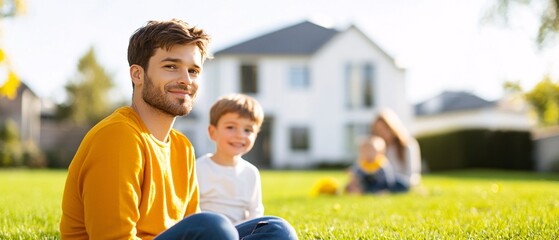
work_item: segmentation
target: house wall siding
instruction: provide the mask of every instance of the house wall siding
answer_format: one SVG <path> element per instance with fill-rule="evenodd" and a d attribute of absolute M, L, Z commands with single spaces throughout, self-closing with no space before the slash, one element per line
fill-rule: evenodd
<path fill-rule="evenodd" d="M 411 122 L 411 109 L 405 97 L 404 71 L 394 65 L 393 60 L 380 51 L 366 38 L 356 30 L 350 29 L 335 37 L 312 56 L 243 56 L 221 55 L 205 64 L 205 72 L 201 82 L 199 98 L 195 110 L 200 112 L 200 121 L 192 125 L 204 133 L 190 134 L 195 136 L 197 156 L 214 150 L 213 145 L 207 136 L 208 111 L 211 105 L 219 96 L 239 91 L 240 80 L 239 68 L 245 61 L 258 65 L 259 83 L 258 93 L 251 95 L 259 100 L 264 109 L 266 116 L 273 117 L 272 136 L 272 168 L 304 168 L 323 163 L 337 163 L 348 160 L 355 155 L 347 150 L 346 128 L 348 124 L 355 123 L 369 124 L 376 111 L 383 107 L 390 107 L 400 114 L 405 122 Z M 375 101 L 378 105 L 365 109 L 348 109 L 346 105 L 345 75 L 344 68 L 348 62 L 365 63 L 374 63 L 376 74 Z M 309 65 L 310 75 L 310 87 L 305 90 L 295 90 L 289 87 L 289 67 L 296 64 Z M 307 126 L 310 131 L 310 149 L 306 151 L 294 151 L 290 148 L 289 129 L 295 126 Z"/>
<path fill-rule="evenodd" d="M 0 97 L 0 124 L 10 119 L 16 122 L 18 129 L 21 142 L 22 141 L 30 141 L 38 144 L 40 136 L 40 117 L 41 99 L 34 94 L 27 86 L 21 85 L 18 90 L 17 95 L 14 99 L 9 99 L 5 97 Z"/>
<path fill-rule="evenodd" d="M 348 152 L 346 146 L 346 125 L 353 123 L 367 124 L 371 122 L 376 112 L 381 108 L 388 107 L 392 108 L 407 121 L 411 115 L 405 95 L 405 88 L 398 88 L 404 84 L 404 72 L 396 67 L 391 59 L 370 44 L 370 41 L 357 31 L 352 29 L 339 35 L 333 39 L 317 53 L 313 59 L 313 68 L 317 73 L 315 77 L 316 81 L 329 80 L 317 87 L 316 95 L 312 99 L 316 113 L 311 120 L 314 124 L 313 138 L 316 148 L 313 149 L 313 160 L 323 162 L 335 162 L 348 160 L 354 157 L 354 152 Z M 345 67 L 348 62 L 360 64 L 365 63 L 373 63 L 375 70 L 375 104 L 372 108 L 348 109 L 346 102 L 346 86 Z M 391 89 L 395 90 L 387 93 Z"/>

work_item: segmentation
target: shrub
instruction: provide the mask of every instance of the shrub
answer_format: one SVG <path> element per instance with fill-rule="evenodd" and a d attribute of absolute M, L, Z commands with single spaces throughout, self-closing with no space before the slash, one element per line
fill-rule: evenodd
<path fill-rule="evenodd" d="M 19 137 L 19 132 L 18 127 L 15 121 L 9 119 L 0 125 L 0 167 L 15 167 L 26 166 L 34 168 L 45 167 L 46 165 L 46 159 L 43 153 L 33 141 L 27 141 L 22 143 Z"/>
<path fill-rule="evenodd" d="M 22 165 L 23 153 L 19 139 L 19 133 L 17 124 L 11 118 L 0 124 L 0 166 L 3 167 L 14 166 L 18 166 Z"/>
<path fill-rule="evenodd" d="M 551 163 L 550 167 L 550 171 L 555 173 L 559 173 L 559 158 L 556 159 Z"/>
<path fill-rule="evenodd" d="M 37 145 L 32 141 L 27 141 L 22 145 L 23 151 L 23 164 L 28 167 L 33 168 L 42 168 L 47 166 L 46 156 L 45 155 Z"/>
<path fill-rule="evenodd" d="M 428 167 L 431 171 L 460 169 L 477 168 L 510 169 L 515 170 L 534 170 L 534 160 L 532 155 L 533 149 L 533 145 L 530 132 L 524 131 L 491 130 L 487 129 L 472 129 L 470 130 L 460 130 L 427 136 L 418 137 L 418 141 L 420 145 L 422 158 L 426 163 Z"/>

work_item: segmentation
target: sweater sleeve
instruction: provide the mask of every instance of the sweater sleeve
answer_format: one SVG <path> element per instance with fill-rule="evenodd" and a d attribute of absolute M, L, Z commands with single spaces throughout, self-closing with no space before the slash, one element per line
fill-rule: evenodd
<path fill-rule="evenodd" d="M 136 239 L 136 224 L 140 216 L 138 208 L 141 194 L 141 184 L 143 177 L 142 143 L 136 134 L 129 134 L 134 129 L 120 125 L 108 125 L 98 131 L 91 143 L 78 178 L 80 191 L 84 206 L 84 221 L 90 239 Z"/>

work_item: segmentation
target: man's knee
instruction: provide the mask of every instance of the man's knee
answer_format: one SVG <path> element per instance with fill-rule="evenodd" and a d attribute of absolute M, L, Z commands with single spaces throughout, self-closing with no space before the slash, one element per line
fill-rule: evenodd
<path fill-rule="evenodd" d="M 217 240 L 228 239 L 238 239 L 238 233 L 236 229 L 228 219 L 222 215 L 213 213 L 209 213 L 200 213 L 189 216 L 178 223 L 160 235 L 157 239 L 202 239 L 207 240 L 213 239 Z"/>
<path fill-rule="evenodd" d="M 199 213 L 188 216 L 185 220 L 196 223 L 196 224 L 201 225 L 208 226 L 206 225 L 215 226 L 221 226 L 230 225 L 232 226 L 231 222 L 224 216 L 220 214 L 213 213 L 207 212 L 201 212 L 203 213 Z"/>
<path fill-rule="evenodd" d="M 274 216 L 266 216 L 258 219 L 260 220 L 257 224 L 255 228 L 254 232 L 264 232 L 271 233 L 280 239 L 297 239 L 297 235 L 292 225 L 288 222 L 282 218 Z"/>

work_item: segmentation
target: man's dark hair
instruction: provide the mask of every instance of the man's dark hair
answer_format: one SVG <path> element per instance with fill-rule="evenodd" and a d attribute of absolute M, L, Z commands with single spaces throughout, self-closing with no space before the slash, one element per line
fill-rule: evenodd
<path fill-rule="evenodd" d="M 128 49 L 128 57 L 129 67 L 135 64 L 141 66 L 147 72 L 149 60 L 155 53 L 156 49 L 161 48 L 167 50 L 176 45 L 182 45 L 194 43 L 198 46 L 202 56 L 202 63 L 206 58 L 210 58 L 207 47 L 211 37 L 202 29 L 191 25 L 181 20 L 175 19 L 167 21 L 148 21 L 146 25 L 136 30 L 130 38 Z"/>

